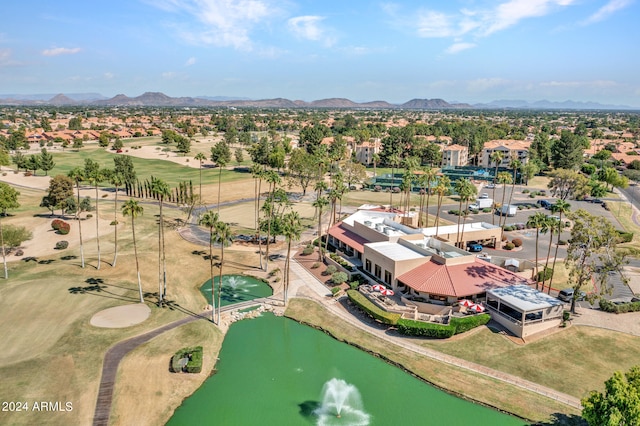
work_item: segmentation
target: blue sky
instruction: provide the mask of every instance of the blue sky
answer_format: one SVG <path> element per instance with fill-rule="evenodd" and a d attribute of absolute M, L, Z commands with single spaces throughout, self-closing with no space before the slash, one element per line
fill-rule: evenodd
<path fill-rule="evenodd" d="M 108 97 L 121 93 L 135 97 L 147 91 L 159 91 L 171 96 L 236 96 L 260 99 L 281 97 L 308 101 L 341 96 L 356 101 L 384 100 L 398 104 L 414 98 L 434 98 L 473 103 L 502 99 L 591 101 L 640 107 L 640 7 L 637 0 L 436 0 L 383 2 L 355 0 L 98 0 L 84 1 L 16 0 L 3 3 L 3 22 L 0 28 L 0 93 L 32 94 L 98 92 Z"/>

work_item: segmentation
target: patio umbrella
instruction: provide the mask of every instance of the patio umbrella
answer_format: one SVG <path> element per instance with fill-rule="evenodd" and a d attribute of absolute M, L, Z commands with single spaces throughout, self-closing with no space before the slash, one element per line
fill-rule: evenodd
<path fill-rule="evenodd" d="M 466 299 L 462 299 L 464 300 L 460 300 L 459 303 L 460 305 L 465 307 L 469 307 L 475 304 L 470 300 Z"/>
<path fill-rule="evenodd" d="M 382 290 L 381 289 L 380 293 L 385 296 L 390 296 L 394 295 L 394 291 L 390 289 L 386 289 L 386 288 Z"/>
<path fill-rule="evenodd" d="M 472 305 L 468 307 L 468 309 L 477 313 L 484 312 L 485 308 L 481 305 L 477 304 L 472 304 Z"/>
<path fill-rule="evenodd" d="M 378 284 L 376 284 L 372 286 L 372 290 L 377 291 L 381 291 L 387 288 L 382 285 Z"/>

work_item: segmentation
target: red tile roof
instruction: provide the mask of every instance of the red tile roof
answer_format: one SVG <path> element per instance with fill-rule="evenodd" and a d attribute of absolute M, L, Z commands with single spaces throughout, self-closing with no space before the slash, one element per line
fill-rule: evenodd
<path fill-rule="evenodd" d="M 329 229 L 329 235 L 330 235 L 348 245 L 358 252 L 363 253 L 364 250 L 363 245 L 370 241 L 351 231 L 345 228 L 341 222 L 339 224 Z"/>
<path fill-rule="evenodd" d="M 466 297 L 485 292 L 490 289 L 518 284 L 530 284 L 529 280 L 507 270 L 485 261 L 474 258 L 474 262 L 456 265 L 448 265 L 440 264 L 430 261 L 398 277 L 398 281 L 403 283 L 419 292 L 445 296 Z"/>

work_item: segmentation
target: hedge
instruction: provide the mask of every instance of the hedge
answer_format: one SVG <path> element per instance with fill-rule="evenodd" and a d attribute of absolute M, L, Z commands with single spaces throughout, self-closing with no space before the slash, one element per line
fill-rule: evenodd
<path fill-rule="evenodd" d="M 634 234 L 631 232 L 626 232 L 618 230 L 617 232 L 619 237 L 619 242 L 622 243 L 627 243 L 632 241 L 633 237 Z"/>
<path fill-rule="evenodd" d="M 456 333 L 456 328 L 450 325 L 446 325 L 430 323 L 400 318 L 397 323 L 398 332 L 405 335 L 412 336 L 419 336 L 443 339 L 452 337 Z"/>
<path fill-rule="evenodd" d="M 188 362 L 184 370 L 185 372 L 190 373 L 200 373 L 202 369 L 202 362 L 203 350 L 202 346 L 196 346 L 198 347 L 184 348 L 175 353 L 171 359 L 171 372 L 179 372 L 183 371 L 180 367 L 179 363 L 180 359 L 184 358 L 187 354 L 191 354 L 191 358 Z"/>
<path fill-rule="evenodd" d="M 488 313 L 485 313 L 458 318 L 460 317 L 451 317 L 450 323 L 455 329 L 455 334 L 460 334 L 477 327 L 483 325 L 487 324 L 491 318 Z"/>
<path fill-rule="evenodd" d="M 388 312 L 382 309 L 377 306 L 358 291 L 351 289 L 346 291 L 350 300 L 375 319 L 387 324 L 394 325 L 397 323 L 401 316 L 400 314 Z"/>
<path fill-rule="evenodd" d="M 607 312 L 615 313 L 617 314 L 621 313 L 636 312 L 640 311 L 640 302 L 632 302 L 620 304 L 616 304 L 605 299 L 601 298 L 599 301 L 599 305 L 601 310 Z"/>

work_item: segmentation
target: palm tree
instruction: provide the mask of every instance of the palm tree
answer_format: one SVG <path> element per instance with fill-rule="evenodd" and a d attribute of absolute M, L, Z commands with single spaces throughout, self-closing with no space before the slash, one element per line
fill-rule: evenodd
<path fill-rule="evenodd" d="M 374 177 L 378 176 L 377 175 L 376 171 L 376 167 L 380 160 L 380 158 L 379 154 L 375 153 L 372 155 L 372 159 L 374 171 Z"/>
<path fill-rule="evenodd" d="M 456 243 L 459 247 L 463 247 L 462 239 L 464 236 L 464 222 L 461 230 L 460 225 L 461 220 L 466 216 L 469 200 L 477 193 L 477 189 L 470 180 L 466 179 L 459 179 L 456 181 L 455 188 L 459 198 L 459 210 Z M 463 201 L 465 204 L 465 210 L 462 209 L 462 205 Z"/>
<path fill-rule="evenodd" d="M 273 195 L 275 191 L 277 185 L 281 183 L 281 180 L 279 176 L 276 171 L 271 170 L 266 173 L 266 180 L 269 184 L 270 188 L 269 195 L 273 203 Z M 267 216 L 268 226 L 266 246 L 266 253 L 265 272 L 268 272 L 269 250 L 270 247 L 271 229 L 272 220 L 271 213 Z"/>
<path fill-rule="evenodd" d="M 316 200 L 323 196 L 323 194 L 328 188 L 328 184 L 323 179 L 316 181 L 316 182 L 314 186 L 314 190 L 316 193 Z M 314 220 L 316 215 L 318 214 L 317 207 L 314 214 Z"/>
<path fill-rule="evenodd" d="M 299 214 L 295 211 L 291 211 L 283 216 L 282 230 L 282 234 L 285 238 L 287 242 L 287 255 L 285 259 L 285 269 L 284 292 L 284 302 L 286 306 L 288 295 L 288 289 L 290 282 L 289 276 L 290 268 L 291 245 L 294 240 L 296 241 L 300 239 L 303 229 L 301 223 Z"/>
<path fill-rule="evenodd" d="M 261 237 L 260 220 L 259 216 L 260 208 L 260 204 L 261 184 L 262 180 L 265 176 L 265 170 L 263 165 L 257 164 L 253 164 L 251 171 L 254 179 L 255 180 L 254 184 L 255 198 L 254 208 L 255 234 L 257 235 L 259 251 L 259 264 L 261 271 L 263 267 L 262 260 Z"/>
<path fill-rule="evenodd" d="M 436 232 L 436 238 L 438 235 L 439 225 L 440 213 L 443 200 L 444 196 L 448 193 L 450 183 L 450 179 L 446 176 L 442 176 L 438 179 L 438 183 L 434 190 L 438 196 L 437 201 L 437 209 L 435 222 Z"/>
<path fill-rule="evenodd" d="M 314 201 L 313 206 L 317 209 L 318 213 L 318 232 L 317 230 L 318 238 L 318 260 L 321 261 L 323 260 L 322 239 L 322 216 L 323 210 L 329 203 L 326 197 L 319 197 Z"/>
<path fill-rule="evenodd" d="M 224 256 L 224 248 L 230 245 L 233 239 L 234 235 L 228 223 L 218 221 L 214 228 L 213 238 L 214 242 L 220 244 L 221 248 L 221 256 L 219 264 L 219 275 L 218 296 L 218 308 L 222 304 L 221 303 L 222 283 Z M 219 308 L 218 309 L 217 318 L 217 324 L 220 324 L 220 317 L 221 313 Z"/>
<path fill-rule="evenodd" d="M 81 211 L 80 202 L 80 198 L 79 183 L 85 179 L 84 172 L 83 168 L 76 167 L 69 171 L 68 176 L 75 181 L 76 185 L 77 193 L 77 206 L 75 216 L 78 222 L 79 230 L 80 251 L 81 257 L 81 267 L 84 268 L 85 266 L 83 247 L 82 231 L 81 222 L 79 215 Z"/>
<path fill-rule="evenodd" d="M 546 215 L 542 212 L 538 212 L 533 215 L 529 217 L 527 223 L 526 222 L 527 227 L 536 229 L 535 252 L 535 267 L 536 287 L 536 291 L 538 288 L 538 278 L 539 274 L 538 261 L 538 246 L 540 230 L 543 226 L 546 219 Z"/>
<path fill-rule="evenodd" d="M 501 202 L 501 207 L 499 221 L 498 226 L 505 227 L 501 222 L 503 216 L 505 224 L 506 222 L 507 215 L 503 213 L 504 204 L 504 200 L 506 193 L 506 185 L 512 182 L 511 174 L 507 172 L 498 172 L 497 182 L 503 185 L 503 192 Z M 504 231 L 501 231 L 501 239 L 502 239 Z"/>
<path fill-rule="evenodd" d="M 390 210 L 394 209 L 393 208 L 393 193 L 395 185 L 395 168 L 400 165 L 401 159 L 398 154 L 393 154 L 388 158 L 388 162 L 391 164 L 392 168 L 391 178 L 390 197 Z"/>
<path fill-rule="evenodd" d="M 214 228 L 219 221 L 219 217 L 218 213 L 208 210 L 199 218 L 198 224 L 205 227 L 209 228 L 210 237 L 209 240 L 209 249 L 210 271 L 211 286 L 212 296 L 212 321 L 215 321 L 215 306 L 216 308 L 215 299 L 214 285 L 213 268 L 214 266 L 212 250 L 213 244 Z"/>
<path fill-rule="evenodd" d="M 165 250 L 164 227 L 163 206 L 165 197 L 170 197 L 171 191 L 167 183 L 163 180 L 156 178 L 152 178 L 151 187 L 152 193 L 158 198 L 159 204 L 159 231 L 158 235 L 159 239 L 158 251 L 159 261 L 159 306 L 162 306 L 166 293 L 166 261 Z"/>
<path fill-rule="evenodd" d="M 206 156 L 201 152 L 200 152 L 195 155 L 194 159 L 199 161 L 199 198 L 201 205 L 202 203 L 202 163 L 205 159 L 206 161 Z"/>
<path fill-rule="evenodd" d="M 569 212 L 571 207 L 569 203 L 564 200 L 558 199 L 555 204 L 551 206 L 551 211 L 558 213 L 559 217 L 558 222 L 559 222 L 559 226 L 557 239 L 553 262 L 551 275 L 549 283 L 549 293 L 552 285 L 555 267 L 562 230 L 564 226 L 562 219 L 563 219 L 563 215 Z"/>
<path fill-rule="evenodd" d="M 118 251 L 118 220 L 117 222 L 118 197 L 119 187 L 124 184 L 124 180 L 123 176 L 119 173 L 112 170 L 109 174 L 109 180 L 111 184 L 115 187 L 114 212 L 114 259 L 112 263 L 112 267 L 116 266 Z"/>
<path fill-rule="evenodd" d="M 429 167 L 425 167 L 423 170 L 424 174 L 422 176 L 422 180 L 425 184 L 426 197 L 425 220 L 426 222 L 424 227 L 428 227 L 428 222 L 430 194 L 431 182 L 436 179 L 437 173 L 437 169 Z"/>
<path fill-rule="evenodd" d="M 493 193 L 492 195 L 494 202 L 493 202 L 495 210 L 495 200 L 496 182 L 498 174 L 498 169 L 504 157 L 504 152 L 496 150 L 491 153 L 490 158 L 491 162 L 495 163 L 495 168 L 493 180 Z M 494 224 L 495 215 L 492 215 L 492 224 Z"/>
<path fill-rule="evenodd" d="M 144 303 L 143 292 L 142 292 L 140 272 L 138 256 L 137 249 L 137 244 L 135 230 L 135 218 L 140 215 L 142 215 L 144 210 L 142 206 L 140 206 L 136 200 L 130 199 L 122 206 L 123 216 L 131 216 L 131 220 L 133 239 L 135 260 L 140 299 L 140 303 Z"/>
<path fill-rule="evenodd" d="M 510 205 L 512 201 L 512 199 L 515 189 L 516 179 L 517 175 L 517 171 L 522 167 L 522 163 L 517 159 L 512 159 L 509 165 L 509 166 L 512 170 L 513 175 L 512 176 L 512 186 L 509 198 L 508 204 Z"/>
<path fill-rule="evenodd" d="M 543 271 L 543 278 L 541 291 L 544 291 L 545 284 L 546 278 L 546 274 L 550 257 L 551 245 L 552 245 L 554 232 L 558 229 L 559 222 L 556 218 L 550 217 L 545 217 L 545 219 L 540 230 L 541 233 L 546 234 L 547 232 L 550 234 L 545 264 Z M 549 291 L 550 294 L 550 288 Z"/>
<path fill-rule="evenodd" d="M 96 269 L 100 270 L 101 262 L 100 239 L 99 236 L 99 198 L 98 187 L 101 181 L 104 180 L 104 171 L 99 169 L 99 165 L 95 162 L 95 167 L 85 171 L 86 176 L 95 189 L 95 210 L 96 232 L 97 252 L 98 258 L 97 265 Z"/>

